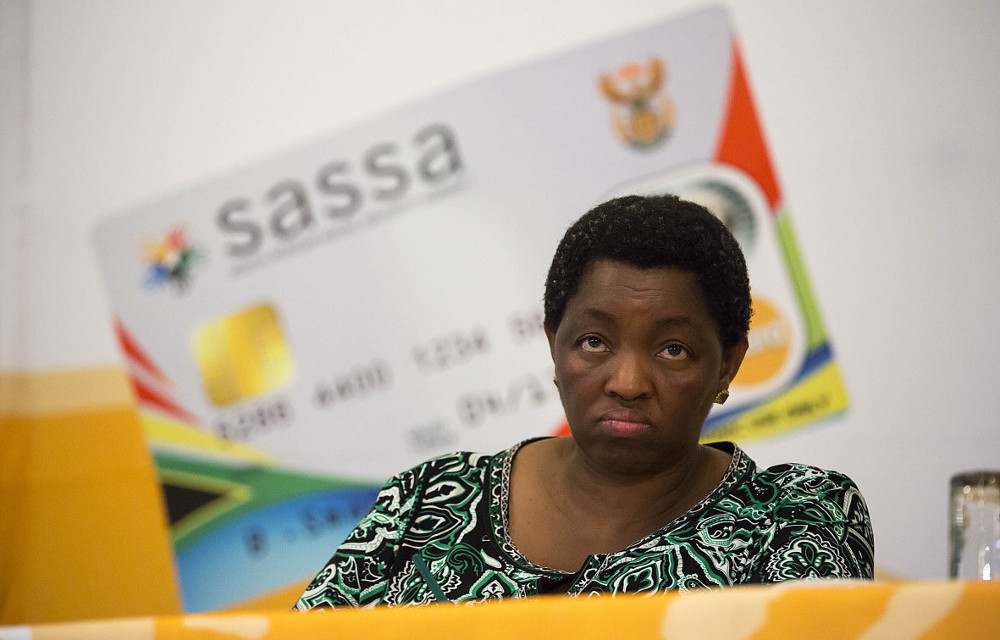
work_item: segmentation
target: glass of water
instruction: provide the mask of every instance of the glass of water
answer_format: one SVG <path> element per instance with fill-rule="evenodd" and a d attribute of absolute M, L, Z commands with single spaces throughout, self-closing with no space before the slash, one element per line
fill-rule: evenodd
<path fill-rule="evenodd" d="M 950 578 L 1000 581 L 1000 471 L 973 471 L 956 475 L 951 478 L 950 521 Z"/>

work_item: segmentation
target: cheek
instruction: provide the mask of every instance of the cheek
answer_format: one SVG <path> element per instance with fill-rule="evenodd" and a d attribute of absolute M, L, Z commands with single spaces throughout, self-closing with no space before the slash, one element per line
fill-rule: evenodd
<path fill-rule="evenodd" d="M 704 371 L 694 372 L 692 371 L 677 375 L 670 383 L 663 385 L 677 402 L 677 406 L 682 406 L 688 411 L 701 415 L 706 415 L 711 408 L 718 390 L 718 380 L 709 375 Z"/>
<path fill-rule="evenodd" d="M 564 395 L 573 396 L 585 391 L 586 388 L 593 385 L 592 381 L 593 377 L 592 373 L 578 368 L 565 366 L 556 370 L 560 387 Z"/>
<path fill-rule="evenodd" d="M 686 393 L 690 393 L 698 391 L 711 386 L 712 382 L 706 372 L 692 368 L 686 370 L 667 372 L 664 376 L 666 384 Z"/>
<path fill-rule="evenodd" d="M 601 375 L 598 369 L 592 366 L 586 366 L 579 362 L 574 362 L 570 358 L 556 364 L 555 370 L 559 385 L 560 394 L 565 404 L 579 398 L 584 398 L 600 393 L 602 388 Z M 567 411 L 571 408 L 566 406 Z"/>
<path fill-rule="evenodd" d="M 563 346 L 557 345 L 553 357 L 553 362 L 556 374 L 561 382 L 564 378 L 568 379 L 575 379 L 587 374 L 594 367 L 587 364 L 575 351 L 567 346 Z"/>

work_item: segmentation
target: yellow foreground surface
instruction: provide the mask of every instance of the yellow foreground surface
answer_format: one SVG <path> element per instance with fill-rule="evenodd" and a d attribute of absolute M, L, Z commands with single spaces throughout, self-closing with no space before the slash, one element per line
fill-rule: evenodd
<path fill-rule="evenodd" d="M 108 368 L 42 373 L 0 373 L 0 625 L 87 618 L 173 614 L 182 612 L 174 571 L 171 539 L 156 473 L 123 369 Z"/>
<path fill-rule="evenodd" d="M 416 607 L 300 613 L 282 612 L 207 614 L 0 627 L 0 640 L 127 639 L 250 639 L 367 638 L 411 640 L 531 638 L 583 640 L 593 638 L 661 639 L 665 640 L 836 639 L 896 640 L 925 639 L 1000 640 L 1000 582 L 913 582 L 883 583 L 815 582 L 639 596 L 569 598 L 556 596 L 498 603 L 463 606 L 444 604 Z"/>

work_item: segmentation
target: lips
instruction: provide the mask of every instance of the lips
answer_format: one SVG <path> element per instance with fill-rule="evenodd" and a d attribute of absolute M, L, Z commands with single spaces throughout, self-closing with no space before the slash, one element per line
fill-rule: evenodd
<path fill-rule="evenodd" d="M 599 417 L 598 424 L 611 435 L 618 437 L 629 437 L 643 432 L 651 428 L 653 422 L 646 414 L 632 410 L 618 409 L 606 412 Z"/>

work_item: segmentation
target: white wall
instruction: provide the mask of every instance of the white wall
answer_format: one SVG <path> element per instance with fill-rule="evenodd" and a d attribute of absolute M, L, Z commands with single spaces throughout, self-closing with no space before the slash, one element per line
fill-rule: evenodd
<path fill-rule="evenodd" d="M 853 400 L 849 415 L 820 427 L 747 448 L 766 465 L 792 459 L 845 470 L 861 484 L 874 514 L 879 568 L 913 578 L 945 576 L 947 479 L 953 472 L 976 467 L 1000 468 L 1000 332 L 1000 262 L 993 248 L 1000 226 L 1000 2 L 731 0 L 727 2 L 742 40 L 750 77 L 802 247 Z M 3 229 L 22 229 L 30 249 L 23 263 L 26 293 L 17 312 L 30 323 L 1 335 L 8 342 L 19 335 L 16 361 L 0 365 L 38 369 L 82 367 L 119 361 L 89 235 L 96 221 L 112 212 L 229 170 L 450 85 L 667 17 L 702 3 L 674 0 L 468 2 L 464 0 L 353 2 L 334 1 L 170 2 L 38 0 L 30 3 L 27 164 L 29 205 L 25 218 L 6 208 Z"/>

